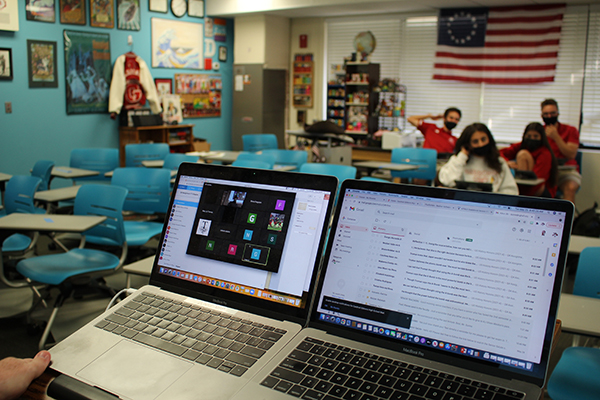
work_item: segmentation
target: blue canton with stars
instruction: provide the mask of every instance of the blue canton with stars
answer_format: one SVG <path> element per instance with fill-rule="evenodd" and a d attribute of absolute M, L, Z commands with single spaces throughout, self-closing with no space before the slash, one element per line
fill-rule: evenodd
<path fill-rule="evenodd" d="M 441 9 L 438 21 L 438 45 L 444 45 L 458 47 L 483 47 L 485 43 L 485 36 L 488 13 L 488 8 L 452 8 L 450 9 Z"/>

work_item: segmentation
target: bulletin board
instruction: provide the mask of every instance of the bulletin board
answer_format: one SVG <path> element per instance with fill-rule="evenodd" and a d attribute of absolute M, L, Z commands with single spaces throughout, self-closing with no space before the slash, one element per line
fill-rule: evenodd
<path fill-rule="evenodd" d="M 175 84 L 175 93 L 180 95 L 183 118 L 216 117 L 221 117 L 221 97 L 222 81 L 220 75 L 210 74 L 175 74 L 174 78 Z"/>

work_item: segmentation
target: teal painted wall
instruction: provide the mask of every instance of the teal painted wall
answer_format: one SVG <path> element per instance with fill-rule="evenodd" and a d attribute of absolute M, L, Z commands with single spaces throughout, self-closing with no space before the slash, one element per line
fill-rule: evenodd
<path fill-rule="evenodd" d="M 57 0 L 55 23 L 27 21 L 24 0 L 19 0 L 19 32 L 0 31 L 0 48 L 12 48 L 14 80 L 10 81 L 0 80 L 0 172 L 11 174 L 27 174 L 37 160 L 44 159 L 52 160 L 58 165 L 68 165 L 71 149 L 85 147 L 118 147 L 118 123 L 110 118 L 108 113 L 67 115 L 66 110 L 65 68 L 63 30 L 105 33 L 110 34 L 111 60 L 112 64 L 118 56 L 131 50 L 141 57 L 151 68 L 151 17 L 204 23 L 204 19 L 185 16 L 179 20 L 169 11 L 165 14 L 148 11 L 148 0 L 141 0 L 141 31 L 131 31 L 90 27 L 88 11 L 86 26 L 61 24 L 59 20 Z M 183 123 L 194 124 L 194 137 L 204 138 L 211 142 L 212 149 L 222 150 L 231 149 L 231 127 L 233 80 L 233 20 L 227 20 L 227 42 L 215 42 L 217 51 L 212 58 L 214 62 L 218 62 L 218 47 L 225 45 L 228 51 L 228 60 L 222 63 L 219 71 L 150 68 L 153 78 L 173 78 L 175 73 L 213 73 L 221 75 L 223 84 L 221 117 L 184 119 Z M 58 88 L 28 88 L 28 79 L 26 44 L 28 39 L 53 41 L 57 43 Z M 5 114 L 5 102 L 12 102 L 12 114 Z M 54 179 L 52 187 L 63 186 L 58 179 Z M 133 46 L 127 44 L 128 34 L 133 37 Z"/>

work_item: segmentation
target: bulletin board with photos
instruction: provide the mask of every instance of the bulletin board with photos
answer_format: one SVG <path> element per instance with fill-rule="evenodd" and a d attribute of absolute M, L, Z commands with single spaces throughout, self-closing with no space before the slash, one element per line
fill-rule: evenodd
<path fill-rule="evenodd" d="M 174 92 L 180 96 L 183 118 L 214 117 L 220 117 L 221 113 L 221 97 L 222 81 L 220 75 L 212 74 L 175 74 L 174 81 Z"/>

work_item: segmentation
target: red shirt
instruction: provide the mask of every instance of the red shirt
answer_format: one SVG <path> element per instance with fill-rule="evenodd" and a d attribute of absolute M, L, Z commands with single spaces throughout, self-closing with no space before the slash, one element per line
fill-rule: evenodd
<path fill-rule="evenodd" d="M 453 136 L 450 132 L 443 128 L 440 128 L 434 124 L 423 122 L 416 128 L 423 133 L 425 140 L 423 146 L 425 148 L 435 149 L 439 153 L 454 153 L 457 138 Z"/>
<path fill-rule="evenodd" d="M 544 179 L 544 182 L 534 186 L 519 185 L 519 192 L 523 195 L 534 195 L 540 187 L 545 186 L 553 197 L 555 197 L 557 188 L 556 186 L 551 186 L 546 182 L 549 179 L 552 165 L 552 154 L 546 147 L 540 146 L 539 148 L 531 152 L 531 154 L 534 159 L 535 164 L 533 170 L 537 177 Z M 508 147 L 500 150 L 500 153 L 507 161 L 515 159 L 517 154 L 521 149 L 521 142 L 515 143 Z"/>
<path fill-rule="evenodd" d="M 579 147 L 579 132 L 575 127 L 565 124 L 558 123 L 557 127 L 559 135 L 566 143 L 576 143 Z M 548 138 L 549 143 L 554 153 L 557 160 L 567 158 L 560 150 L 554 140 Z M 575 159 L 570 159 L 565 162 L 565 165 L 572 165 L 576 166 L 579 172 L 579 168 Z"/>

